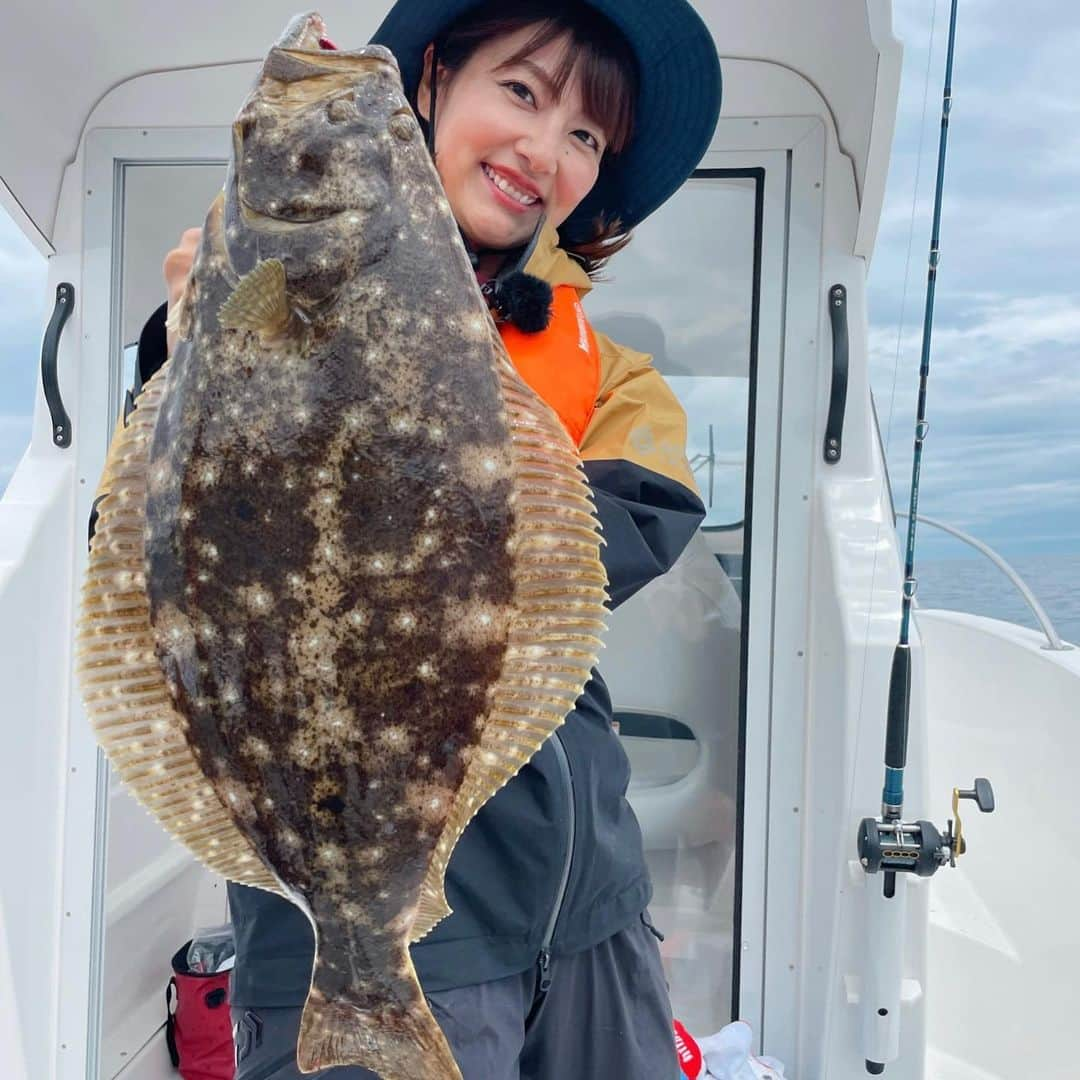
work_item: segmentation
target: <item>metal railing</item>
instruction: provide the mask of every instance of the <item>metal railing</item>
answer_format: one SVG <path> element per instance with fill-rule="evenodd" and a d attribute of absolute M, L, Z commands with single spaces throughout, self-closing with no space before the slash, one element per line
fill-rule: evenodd
<path fill-rule="evenodd" d="M 1061 640 L 1049 617 L 1032 592 L 1017 572 L 999 555 L 985 544 L 967 533 L 929 517 L 919 514 L 916 519 L 918 523 L 929 525 L 957 538 L 980 552 L 1004 573 L 1021 594 L 1050 643 L 1044 647 L 1054 651 L 1066 651 L 1074 648 Z M 896 512 L 895 517 L 904 519 L 909 516 L 907 512 Z"/>

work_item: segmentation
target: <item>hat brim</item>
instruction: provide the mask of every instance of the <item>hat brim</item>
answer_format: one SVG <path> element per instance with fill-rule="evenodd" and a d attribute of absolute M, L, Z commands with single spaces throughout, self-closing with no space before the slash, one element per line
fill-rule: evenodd
<path fill-rule="evenodd" d="M 591 7 L 605 16 L 623 33 L 635 56 L 638 67 L 639 89 L 635 112 L 635 129 L 630 141 L 621 153 L 604 160 L 596 185 L 559 230 L 565 238 L 582 240 L 592 238 L 595 218 L 619 219 L 626 230 L 636 226 L 672 195 L 698 166 L 713 136 L 721 105 L 722 85 L 720 65 L 712 36 L 696 11 L 684 0 L 585 0 Z M 420 79 L 426 46 L 457 18 L 478 5 L 479 0 L 398 0 L 371 40 L 392 50 L 399 64 L 407 96 L 413 98 Z"/>

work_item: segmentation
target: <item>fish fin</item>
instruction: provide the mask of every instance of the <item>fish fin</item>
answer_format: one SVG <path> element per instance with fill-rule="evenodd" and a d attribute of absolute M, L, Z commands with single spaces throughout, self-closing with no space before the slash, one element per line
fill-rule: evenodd
<path fill-rule="evenodd" d="M 409 936 L 412 943 L 422 939 L 450 911 L 444 896 L 445 871 L 456 842 L 479 809 L 515 775 L 565 719 L 585 687 L 602 646 L 600 635 L 606 627 L 606 573 L 599 557 L 600 529 L 579 454 L 555 413 L 517 374 L 494 327 L 493 333 L 503 401 L 510 421 L 514 459 L 513 482 L 516 516 L 514 540 L 515 613 L 511 620 L 503 667 L 492 694 L 492 704 L 483 722 L 480 744 L 472 750 L 467 770 L 432 856 L 420 892 L 420 906 Z"/>
<path fill-rule="evenodd" d="M 451 914 L 452 910 L 445 896 L 443 880 L 445 864 L 441 864 L 439 870 L 433 874 L 431 865 L 422 887 L 416 917 L 410 935 L 410 944 L 417 942 L 433 929 L 442 919 Z"/>
<path fill-rule="evenodd" d="M 277 259 L 267 259 L 259 262 L 248 274 L 241 278 L 235 290 L 224 302 L 219 311 L 219 321 L 224 328 L 256 331 L 265 336 L 271 337 L 282 334 L 293 320 L 286 290 L 286 276 L 283 263 Z"/>
<path fill-rule="evenodd" d="M 98 740 L 128 790 L 156 817 L 161 825 L 212 870 L 228 878 L 288 897 L 284 888 L 234 822 L 226 806 L 202 772 L 185 738 L 186 723 L 177 713 L 156 652 L 146 586 L 144 555 L 149 452 L 170 360 L 144 386 L 127 426 L 119 425 L 108 452 L 100 490 L 107 493 L 98 505 L 98 517 L 82 593 L 81 615 L 76 640 L 77 666 L 84 704 Z"/>
<path fill-rule="evenodd" d="M 338 1065 L 358 1065 L 370 1070 L 382 1080 L 461 1080 L 461 1073 L 443 1033 L 427 1005 L 419 986 L 407 948 L 402 948 L 402 968 L 416 985 L 415 997 L 408 1003 L 395 1003 L 377 1012 L 360 1007 L 343 997 L 330 1000 L 313 985 L 305 1004 L 297 1042 L 296 1059 L 301 1073 L 308 1073 Z"/>
<path fill-rule="evenodd" d="M 169 311 L 165 321 L 165 325 L 167 332 L 175 334 L 180 341 L 187 341 L 191 339 L 192 333 L 192 321 L 189 314 L 188 291 L 186 286 L 177 301 Z"/>

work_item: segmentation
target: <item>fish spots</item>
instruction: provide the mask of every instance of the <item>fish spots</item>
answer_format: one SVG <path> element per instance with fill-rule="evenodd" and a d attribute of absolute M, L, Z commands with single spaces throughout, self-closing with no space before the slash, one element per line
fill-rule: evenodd
<path fill-rule="evenodd" d="M 408 753 L 412 745 L 412 738 L 407 728 L 400 724 L 386 726 L 377 736 L 377 741 L 382 747 L 398 753 Z"/>
<path fill-rule="evenodd" d="M 383 577 L 393 572 L 395 565 L 395 560 L 389 553 L 382 553 L 370 556 L 363 560 L 364 567 L 371 576 Z"/>
<path fill-rule="evenodd" d="M 497 485 L 501 484 L 509 489 L 513 474 L 513 464 L 508 452 L 498 453 L 489 448 L 473 444 L 464 446 L 457 455 L 456 474 L 468 486 L 481 491 L 493 489 Z"/>
<path fill-rule="evenodd" d="M 449 647 L 475 649 L 501 647 L 505 643 L 514 611 L 513 605 L 497 603 L 477 595 L 464 599 L 449 596 L 443 603 L 443 625 L 447 627 L 447 643 Z"/>
<path fill-rule="evenodd" d="M 284 827 L 277 830 L 277 841 L 286 849 L 295 851 L 303 847 L 303 841 L 299 834 L 294 830 L 288 827 Z"/>
<path fill-rule="evenodd" d="M 256 583 L 249 586 L 241 586 L 238 591 L 240 601 L 248 610 L 257 615 L 265 615 L 273 609 L 275 602 L 273 594 L 264 585 Z"/>
<path fill-rule="evenodd" d="M 271 761 L 273 757 L 271 748 L 265 739 L 255 736 L 248 736 L 241 745 L 241 752 L 249 759 L 259 764 L 265 764 Z M 265 809 L 270 809 L 273 805 L 272 799 L 264 798 L 261 803 Z"/>
<path fill-rule="evenodd" d="M 357 902 L 350 900 L 340 902 L 339 909 L 342 918 L 351 923 L 358 924 L 366 922 L 366 914 L 363 908 Z"/>
<path fill-rule="evenodd" d="M 323 843 L 318 850 L 318 861 L 325 866 L 334 867 L 340 867 L 344 865 L 346 860 L 343 849 L 339 845 L 331 843 Z"/>
<path fill-rule="evenodd" d="M 455 798 L 455 792 L 452 788 L 436 783 L 424 781 L 419 781 L 405 784 L 405 802 L 410 811 L 418 817 L 422 823 L 440 828 L 447 818 Z"/>
<path fill-rule="evenodd" d="M 289 747 L 289 753 L 291 760 L 302 767 L 308 768 L 317 760 L 317 752 L 307 732 L 301 732 L 291 740 Z"/>
<path fill-rule="evenodd" d="M 217 483 L 219 476 L 219 469 L 215 463 L 208 461 L 204 461 L 199 466 L 194 473 L 195 482 L 201 487 L 207 488 L 212 487 Z"/>
<path fill-rule="evenodd" d="M 168 604 L 160 608 L 154 628 L 155 640 L 159 650 L 172 657 L 176 663 L 181 668 L 193 660 L 196 649 L 196 636 L 191 619 L 174 605 Z"/>
<path fill-rule="evenodd" d="M 235 818 L 247 825 L 252 825 L 258 819 L 251 790 L 245 785 L 236 780 L 228 779 L 220 779 L 215 782 L 215 786 L 220 797 L 227 808 Z"/>

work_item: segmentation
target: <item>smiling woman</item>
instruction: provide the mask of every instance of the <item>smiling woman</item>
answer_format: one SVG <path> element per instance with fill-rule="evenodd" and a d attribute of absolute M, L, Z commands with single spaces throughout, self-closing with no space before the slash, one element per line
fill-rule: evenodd
<path fill-rule="evenodd" d="M 605 155 L 615 156 L 626 147 L 633 130 L 637 75 L 632 53 L 619 31 L 602 16 L 584 7 L 570 12 L 547 3 L 530 2 L 507 11 L 505 4 L 488 4 L 456 21 L 425 50 L 423 73 L 413 102 L 430 135 L 433 108 L 437 108 L 434 152 L 442 180 L 464 234 L 478 250 L 490 252 L 477 266 L 483 275 L 499 264 L 497 251 L 527 242 L 542 215 L 552 227 L 559 229 L 596 184 Z M 580 255 L 591 272 L 627 242 L 622 222 L 599 214 L 588 226 L 580 244 L 564 242 L 565 248 Z M 432 86 L 433 63 L 438 71 Z"/>

